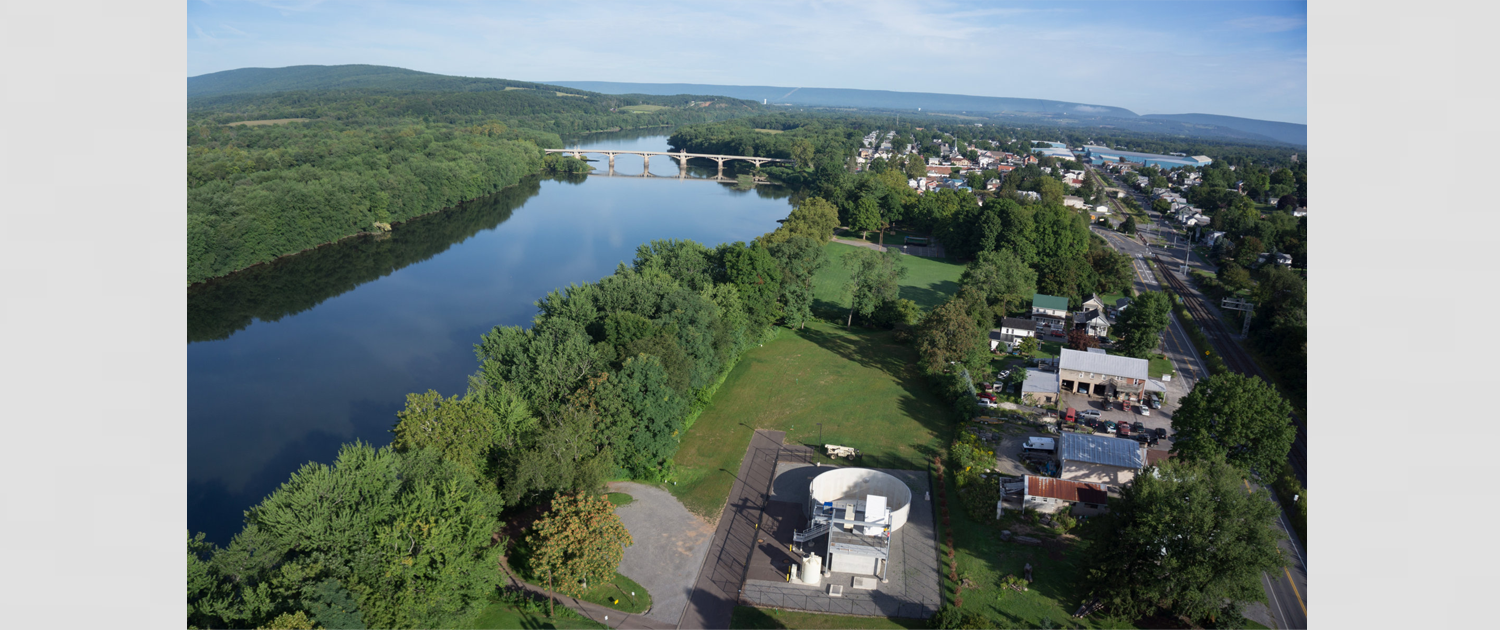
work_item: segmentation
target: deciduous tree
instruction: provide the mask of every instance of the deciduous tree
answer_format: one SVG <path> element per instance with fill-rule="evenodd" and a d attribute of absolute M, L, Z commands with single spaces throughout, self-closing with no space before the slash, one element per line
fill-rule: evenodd
<path fill-rule="evenodd" d="M 961 286 L 970 288 L 993 308 L 997 317 L 1002 317 L 1029 301 L 1036 292 L 1037 274 L 1016 255 L 1008 250 L 982 252 L 966 268 L 960 280 Z"/>
<path fill-rule="evenodd" d="M 1172 451 L 1189 460 L 1206 460 L 1221 457 L 1234 465 L 1268 474 L 1276 470 L 1285 461 L 1296 435 L 1296 429 L 1289 419 L 1293 407 L 1274 388 L 1258 377 L 1231 373 L 1222 373 L 1197 382 L 1192 391 L 1184 397 L 1172 420 L 1175 436 Z"/>
<path fill-rule="evenodd" d="M 1170 298 L 1166 293 L 1147 291 L 1133 298 L 1129 306 L 1122 311 L 1117 319 L 1114 329 L 1119 340 L 1116 344 L 1116 348 L 1120 354 L 1137 358 L 1145 358 L 1158 345 L 1160 333 L 1166 328 L 1170 320 Z"/>
<path fill-rule="evenodd" d="M 901 254 L 892 248 L 879 253 L 865 248 L 857 248 L 844 254 L 843 263 L 851 272 L 850 279 L 845 283 L 844 297 L 850 300 L 850 311 L 846 326 L 852 325 L 852 317 L 857 312 L 863 317 L 868 317 L 883 303 L 896 299 L 899 294 L 899 281 L 907 275 L 908 269 L 900 259 Z"/>
<path fill-rule="evenodd" d="M 1266 492 L 1248 493 L 1244 487 L 1240 471 L 1218 459 L 1197 462 L 1167 460 L 1156 467 L 1155 471 L 1137 475 L 1098 523 L 1099 539 L 1093 548 L 1097 550 L 1085 581 L 1090 591 L 1119 616 L 1137 618 L 1163 612 L 1203 623 L 1211 618 L 1230 622 L 1239 615 L 1239 602 L 1266 601 L 1260 575 L 1281 567 L 1284 561 L 1277 551 L 1280 534 L 1275 525 L 1277 510 Z"/>
<path fill-rule="evenodd" d="M 528 559 L 528 568 L 534 580 L 549 576 L 555 590 L 576 597 L 583 595 L 589 583 L 611 579 L 619 567 L 625 547 L 633 544 L 633 539 L 614 512 L 614 505 L 604 498 L 580 493 L 560 495 L 554 498 L 546 515 L 534 524 L 527 540 L 531 553 Z"/>

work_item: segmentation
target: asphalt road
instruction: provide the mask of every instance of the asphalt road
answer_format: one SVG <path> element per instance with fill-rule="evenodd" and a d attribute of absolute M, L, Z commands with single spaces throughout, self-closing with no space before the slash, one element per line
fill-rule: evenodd
<path fill-rule="evenodd" d="M 1307 628 L 1306 600 L 1307 596 L 1306 561 L 1302 543 L 1292 530 L 1285 514 L 1280 511 L 1278 503 L 1278 522 L 1287 536 L 1281 544 L 1282 554 L 1288 558 L 1288 565 L 1281 574 L 1263 574 L 1262 581 L 1267 595 L 1273 625 L 1277 628 Z M 1189 391 L 1196 382 L 1209 375 L 1176 316 L 1171 314 L 1168 330 L 1164 331 L 1162 352 L 1174 363 L 1185 390 Z M 1096 227 L 1094 231 L 1102 237 L 1115 249 L 1132 257 L 1136 278 L 1136 291 L 1162 291 L 1149 262 L 1153 250 L 1134 237 Z M 1157 253 L 1165 260 L 1181 263 L 1185 254 L 1191 260 L 1197 257 L 1183 247 L 1172 250 L 1158 248 Z M 1157 215 L 1152 217 L 1154 221 L 1160 220 Z M 1153 211 L 1147 210 L 1148 215 L 1154 215 Z"/>

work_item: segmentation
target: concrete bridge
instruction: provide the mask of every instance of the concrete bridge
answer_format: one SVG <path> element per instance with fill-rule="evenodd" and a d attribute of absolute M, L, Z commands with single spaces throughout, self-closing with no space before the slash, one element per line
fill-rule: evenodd
<path fill-rule="evenodd" d="M 757 167 L 767 163 L 782 163 L 795 164 L 794 160 L 763 157 L 728 155 L 642 151 L 626 150 L 596 150 L 576 149 L 544 149 L 546 153 L 570 155 L 581 160 L 585 154 L 607 155 L 609 165 L 609 172 L 613 174 L 616 155 L 640 155 L 643 159 L 645 172 L 649 174 L 649 158 L 654 155 L 663 155 L 678 159 L 681 172 L 687 172 L 687 160 L 691 158 L 701 158 L 715 160 L 718 165 L 718 176 L 723 177 L 724 162 L 732 160 L 739 160 L 751 162 Z"/>

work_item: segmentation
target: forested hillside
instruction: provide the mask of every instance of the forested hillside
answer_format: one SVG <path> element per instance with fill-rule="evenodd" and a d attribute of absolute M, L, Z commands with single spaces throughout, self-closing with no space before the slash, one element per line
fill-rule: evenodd
<path fill-rule="evenodd" d="M 542 148 L 561 148 L 560 134 L 693 123 L 747 115 L 759 109 L 756 104 L 717 97 L 616 97 L 495 79 L 468 79 L 371 66 L 305 67 L 242 70 L 190 79 L 200 95 L 188 101 L 188 283 L 196 283 L 360 233 L 389 230 L 391 225 L 492 193 L 546 168 L 563 172 L 587 171 L 572 159 L 543 159 Z"/>
<path fill-rule="evenodd" d="M 544 89 L 576 94 L 588 94 L 585 90 L 503 79 L 449 76 L 387 66 L 355 64 L 335 66 L 309 65 L 276 68 L 241 68 L 187 78 L 187 94 L 189 98 L 236 93 L 264 93 L 303 90 L 360 89 L 439 91 L 453 92 L 516 89 Z"/>

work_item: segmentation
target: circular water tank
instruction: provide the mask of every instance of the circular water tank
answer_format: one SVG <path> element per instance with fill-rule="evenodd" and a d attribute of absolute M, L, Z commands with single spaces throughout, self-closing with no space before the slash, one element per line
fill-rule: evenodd
<path fill-rule="evenodd" d="M 818 504 L 840 501 L 865 501 L 868 495 L 884 496 L 891 514 L 890 528 L 893 532 L 900 529 L 906 521 L 911 502 L 911 492 L 908 486 L 898 478 L 876 470 L 861 468 L 836 468 L 818 475 L 811 481 L 809 492 L 811 499 Z M 879 515 L 872 515 L 865 518 L 871 518 Z"/>

